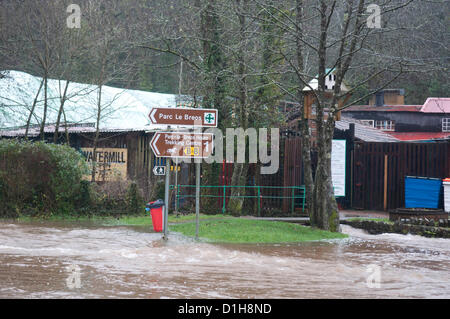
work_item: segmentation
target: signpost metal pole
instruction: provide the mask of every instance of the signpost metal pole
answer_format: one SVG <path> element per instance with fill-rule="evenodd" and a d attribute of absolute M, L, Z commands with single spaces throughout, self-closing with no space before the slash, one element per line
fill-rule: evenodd
<path fill-rule="evenodd" d="M 196 164 L 196 239 L 198 239 L 199 235 L 199 221 L 200 201 L 200 163 L 196 163 L 195 166 Z M 202 159 L 198 159 L 199 161 Z"/>
<path fill-rule="evenodd" d="M 175 163 L 175 168 L 174 166 L 175 174 L 175 186 L 174 190 L 175 194 L 175 213 L 178 214 L 178 208 L 179 210 L 178 203 L 178 158 L 176 158 Z"/>
<path fill-rule="evenodd" d="M 164 224 L 164 233 L 163 238 L 164 240 L 168 240 L 168 221 L 169 201 L 169 195 L 170 175 L 170 158 L 166 158 L 166 166 L 165 187 L 165 199 L 164 216 L 164 220 L 163 218 Z"/>
<path fill-rule="evenodd" d="M 200 173 L 201 169 L 200 164 L 202 159 L 200 158 L 201 159 L 196 159 L 196 164 L 195 162 L 196 170 L 196 238 L 198 241 L 199 235 L 199 222 L 200 202 Z M 200 127 L 200 131 L 202 134 L 202 130 Z M 198 107 L 201 108 L 201 105 Z"/>

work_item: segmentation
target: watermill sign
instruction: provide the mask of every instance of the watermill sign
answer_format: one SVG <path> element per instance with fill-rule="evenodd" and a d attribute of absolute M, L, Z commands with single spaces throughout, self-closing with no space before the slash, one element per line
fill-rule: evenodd
<path fill-rule="evenodd" d="M 81 152 L 84 156 L 89 166 L 90 170 L 92 170 L 93 162 L 95 157 L 96 164 L 95 179 L 97 181 L 104 181 L 125 180 L 127 177 L 127 148 L 97 148 L 95 155 L 93 148 L 81 148 Z M 84 175 L 83 179 L 89 180 L 91 179 L 91 175 Z"/>

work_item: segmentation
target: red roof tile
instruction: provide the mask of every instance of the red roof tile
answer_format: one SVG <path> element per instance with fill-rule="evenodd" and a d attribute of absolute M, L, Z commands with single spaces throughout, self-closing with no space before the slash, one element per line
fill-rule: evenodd
<path fill-rule="evenodd" d="M 450 138 L 450 132 L 386 132 L 390 135 L 402 141 L 415 141 L 424 140 L 441 139 Z"/>

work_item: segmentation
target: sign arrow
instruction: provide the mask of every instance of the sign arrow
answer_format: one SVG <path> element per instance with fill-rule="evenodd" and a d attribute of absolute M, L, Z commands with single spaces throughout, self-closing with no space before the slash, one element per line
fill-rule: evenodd
<path fill-rule="evenodd" d="M 157 108 L 153 108 L 149 115 L 150 118 L 152 123 L 154 124 L 158 123 L 157 122 L 154 116 L 155 116 L 156 113 L 158 109 Z"/>
<path fill-rule="evenodd" d="M 178 132 L 156 132 L 151 140 L 150 145 L 156 157 L 185 158 L 207 158 L 212 154 L 213 148 L 213 133 L 200 133 Z"/>
<path fill-rule="evenodd" d="M 156 156 L 159 156 L 160 154 L 160 152 L 156 145 L 158 140 L 159 139 L 161 135 L 159 134 L 155 134 L 153 138 L 152 139 L 151 143 L 151 147 Z"/>
<path fill-rule="evenodd" d="M 218 111 L 215 109 L 185 108 L 179 108 L 161 107 L 159 108 L 152 108 L 149 114 L 149 118 L 152 124 L 167 125 L 180 125 L 184 126 L 205 127 L 217 127 L 218 119 Z"/>

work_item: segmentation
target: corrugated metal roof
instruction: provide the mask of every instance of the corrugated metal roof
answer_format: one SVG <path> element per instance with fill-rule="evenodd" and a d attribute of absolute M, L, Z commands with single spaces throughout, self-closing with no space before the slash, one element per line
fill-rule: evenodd
<path fill-rule="evenodd" d="M 398 139 L 382 131 L 372 127 L 363 124 L 359 121 L 354 119 L 342 117 L 340 121 L 336 121 L 336 129 L 343 130 L 348 130 L 351 123 L 355 123 L 355 137 L 363 141 L 370 142 L 399 142 Z"/>
<path fill-rule="evenodd" d="M 356 111 L 373 112 L 420 112 L 422 105 L 386 105 L 382 106 L 360 105 L 355 105 L 347 108 L 342 111 L 343 113 L 348 112 Z"/>
<path fill-rule="evenodd" d="M 26 127 L 19 127 L 21 128 L 8 129 L 0 130 L 0 137 L 16 137 L 25 136 Z M 79 133 L 95 133 L 96 129 L 94 126 L 76 125 L 67 127 L 68 134 Z M 149 131 L 145 129 L 112 129 L 104 128 L 98 131 L 105 133 L 106 132 L 114 133 L 139 131 Z M 28 129 L 28 137 L 34 137 L 39 136 L 40 132 L 40 127 L 36 125 L 33 126 Z M 51 124 L 44 127 L 44 133 L 54 133 L 57 125 Z M 59 134 L 64 134 L 66 130 L 65 126 L 60 126 L 58 130 Z"/>
<path fill-rule="evenodd" d="M 100 123 L 100 129 L 121 129 L 134 130 L 163 129 L 167 126 L 151 125 L 148 115 L 152 107 L 175 107 L 180 104 L 189 103 L 190 98 L 182 95 L 182 102 L 178 101 L 177 95 L 116 88 L 108 86 L 102 86 L 102 119 Z M 20 127 L 26 124 L 32 105 L 40 86 L 42 78 L 18 71 L 1 71 L 5 76 L 0 79 L 0 128 Z M 67 121 L 73 123 L 96 122 L 98 88 L 93 85 L 70 82 L 64 108 Z M 60 92 L 64 90 L 67 81 L 48 79 L 48 110 L 46 122 L 55 124 L 60 104 Z M 44 106 L 43 91 L 41 89 L 33 117 L 31 119 L 31 124 L 41 124 Z"/>

